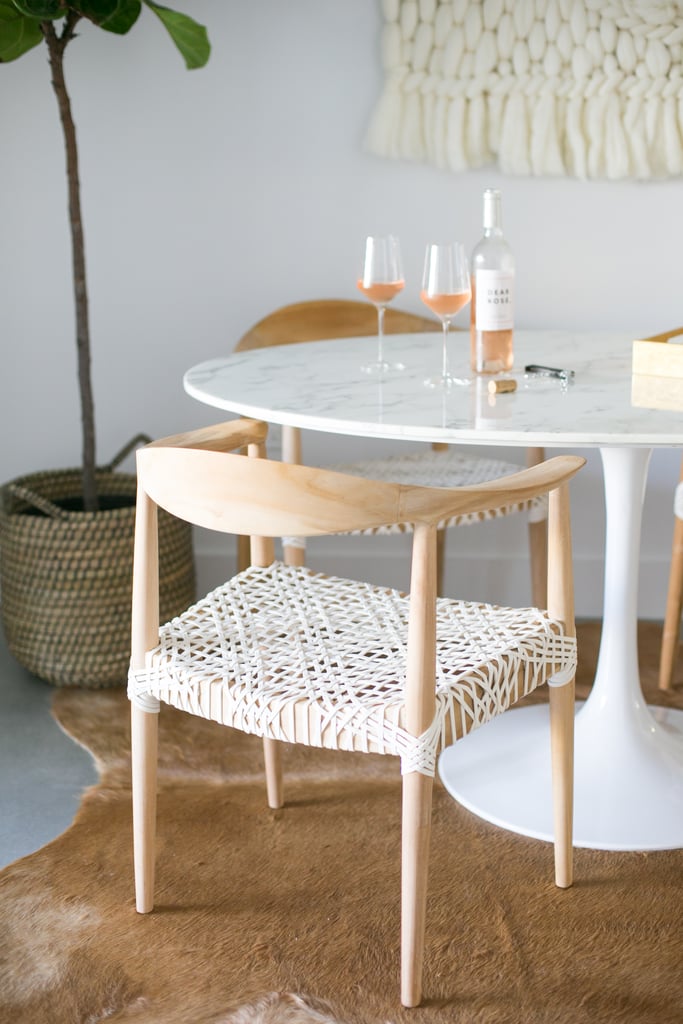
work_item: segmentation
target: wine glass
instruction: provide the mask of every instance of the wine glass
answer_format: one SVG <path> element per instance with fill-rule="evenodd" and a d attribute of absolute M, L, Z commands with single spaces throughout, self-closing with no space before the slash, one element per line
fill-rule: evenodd
<path fill-rule="evenodd" d="M 456 385 L 469 385 L 470 379 L 455 377 L 449 371 L 447 342 L 451 319 L 471 300 L 471 290 L 467 259 L 463 244 L 459 242 L 442 244 L 429 244 L 426 250 L 422 288 L 420 296 L 425 305 L 441 320 L 443 331 L 442 373 L 438 376 L 429 378 L 424 382 L 426 386 L 449 388 Z"/>
<path fill-rule="evenodd" d="M 365 244 L 365 253 L 362 274 L 357 283 L 359 289 L 367 299 L 376 306 L 378 319 L 378 346 L 376 362 L 364 365 L 360 368 L 366 373 L 382 373 L 393 369 L 397 370 L 404 369 L 403 364 L 386 362 L 383 352 L 384 328 L 384 312 L 387 305 L 403 289 L 405 282 L 403 276 L 399 239 L 389 234 L 388 236 L 367 236 Z"/>

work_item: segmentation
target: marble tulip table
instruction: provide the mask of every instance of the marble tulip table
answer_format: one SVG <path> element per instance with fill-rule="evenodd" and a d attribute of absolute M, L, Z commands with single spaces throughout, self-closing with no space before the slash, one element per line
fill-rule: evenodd
<path fill-rule="evenodd" d="M 490 397 L 482 381 L 446 392 L 427 389 L 422 380 L 440 366 L 440 335 L 395 335 L 386 339 L 388 358 L 405 364 L 405 369 L 381 380 L 359 371 L 376 339 L 359 338 L 288 345 L 230 355 L 196 365 L 184 375 L 185 391 L 201 402 L 238 414 L 313 430 L 353 436 L 480 445 L 600 448 L 603 467 L 607 523 L 606 535 L 603 626 L 596 676 L 590 697 L 579 707 L 576 720 L 575 845 L 596 849 L 639 850 L 683 848 L 683 712 L 646 706 L 641 689 L 637 654 L 637 591 L 642 504 L 651 449 L 656 446 L 683 446 L 683 416 L 679 413 L 635 407 L 631 400 L 631 337 L 615 333 L 576 333 L 538 330 L 515 332 L 515 364 L 543 363 L 576 371 L 570 386 L 551 380 L 530 380 L 518 372 L 516 392 Z M 442 752 L 438 771 L 451 796 L 480 816 L 500 826 L 529 836 L 550 840 L 552 828 L 546 708 L 533 706 L 512 711 Z M 453 372 L 466 370 L 468 336 L 454 334 L 451 343 Z"/>

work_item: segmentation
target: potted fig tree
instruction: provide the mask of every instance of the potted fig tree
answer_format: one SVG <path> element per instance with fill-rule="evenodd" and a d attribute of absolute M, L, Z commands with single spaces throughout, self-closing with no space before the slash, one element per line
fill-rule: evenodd
<path fill-rule="evenodd" d="M 64 73 L 65 49 L 78 37 L 77 27 L 89 24 L 123 37 L 136 25 L 144 7 L 158 18 L 190 69 L 205 66 L 211 52 L 206 29 L 190 17 L 149 0 L 0 0 L 0 63 L 16 60 L 38 45 L 45 45 L 63 136 L 66 164 L 82 438 L 81 467 L 30 474 L 3 485 L 0 506 L 0 579 L 3 626 L 10 650 L 26 668 L 53 684 L 98 687 L 124 684 L 128 664 L 135 490 L 135 476 L 115 468 L 143 436 L 134 437 L 106 467 L 97 465 L 86 271 L 76 131 Z M 187 525 L 164 514 L 159 523 L 160 563 L 160 614 L 167 619 L 193 599 L 195 584 L 191 534 Z"/>

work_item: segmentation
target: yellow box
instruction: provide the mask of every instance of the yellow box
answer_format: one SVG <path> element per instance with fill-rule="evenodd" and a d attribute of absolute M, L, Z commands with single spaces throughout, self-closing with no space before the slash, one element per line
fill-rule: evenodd
<path fill-rule="evenodd" d="M 649 374 L 634 374 L 632 376 L 632 384 L 631 401 L 633 406 L 646 408 L 676 411 L 683 411 L 683 376 L 656 376 Z"/>
<path fill-rule="evenodd" d="M 659 377 L 683 378 L 683 326 L 648 338 L 633 341 L 632 370 L 633 374 L 648 375 Z"/>

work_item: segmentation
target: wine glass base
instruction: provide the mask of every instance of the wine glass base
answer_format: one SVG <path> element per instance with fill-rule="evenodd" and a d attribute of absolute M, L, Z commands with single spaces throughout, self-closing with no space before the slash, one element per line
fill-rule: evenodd
<path fill-rule="evenodd" d="M 449 375 L 442 375 L 425 379 L 423 384 L 427 387 L 435 389 L 449 389 L 453 387 L 461 387 L 468 386 L 473 382 L 468 378 L 462 378 Z"/>
<path fill-rule="evenodd" d="M 385 361 L 369 364 L 365 364 L 360 367 L 362 373 L 377 375 L 392 372 L 405 370 L 405 364 L 399 362 L 397 363 L 390 363 Z"/>

